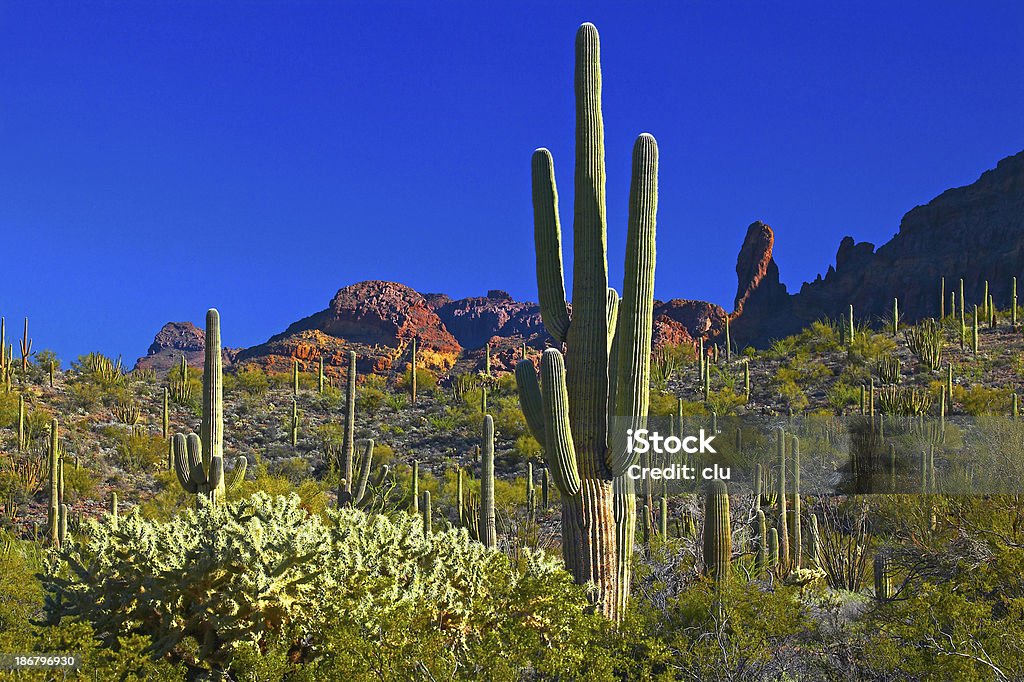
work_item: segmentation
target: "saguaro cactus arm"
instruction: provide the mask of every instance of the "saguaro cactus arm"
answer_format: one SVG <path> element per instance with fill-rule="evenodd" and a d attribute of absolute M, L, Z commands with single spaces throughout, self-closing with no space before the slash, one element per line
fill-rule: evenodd
<path fill-rule="evenodd" d="M 570 324 L 570 317 L 565 295 L 558 200 L 552 157 L 548 149 L 540 148 L 534 152 L 531 163 L 536 265 L 541 313 L 545 328 L 558 342 L 565 342 Z"/>
<path fill-rule="evenodd" d="M 562 494 L 571 497 L 579 492 L 581 483 L 570 421 L 570 409 L 566 381 L 565 369 L 562 355 L 557 349 L 546 349 L 543 354 L 541 363 L 542 381 L 542 407 L 545 418 L 545 454 L 555 482 Z"/>
<path fill-rule="evenodd" d="M 616 395 L 613 396 L 616 415 L 644 418 L 647 414 L 649 406 L 649 386 L 654 292 L 658 149 L 654 138 L 648 134 L 641 134 L 634 143 L 623 295 L 619 306 Z M 615 475 L 622 475 L 637 457 L 626 448 L 624 429 L 617 429 L 618 440 L 611 449 L 608 465 Z"/>

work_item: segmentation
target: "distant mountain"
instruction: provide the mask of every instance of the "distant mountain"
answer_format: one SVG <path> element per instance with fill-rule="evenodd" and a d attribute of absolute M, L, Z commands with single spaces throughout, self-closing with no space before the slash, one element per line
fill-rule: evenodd
<path fill-rule="evenodd" d="M 948 309 L 962 277 L 967 306 L 980 305 L 986 279 L 998 309 L 1009 307 L 1012 277 L 1020 277 L 1024 288 L 1024 156 L 1023 152 L 1005 159 L 969 186 L 948 190 L 924 206 L 917 206 L 903 217 L 897 236 L 879 248 L 844 236 L 839 245 L 834 266 L 792 295 L 786 289 L 773 256 L 776 235 L 770 226 L 757 221 L 749 227 L 737 259 L 738 288 L 731 317 L 731 341 L 737 345 L 765 346 L 773 339 L 795 333 L 816 319 L 843 317 L 852 303 L 857 321 L 876 321 L 891 314 L 893 298 L 898 297 L 903 321 L 911 322 L 940 313 L 940 278 L 945 277 L 945 304 Z M 518 301 L 502 290 L 489 290 L 486 296 L 453 299 L 442 293 L 423 294 L 397 282 L 372 280 L 340 288 L 325 309 L 296 322 L 264 343 L 247 349 L 226 351 L 226 362 L 255 363 L 275 371 L 288 371 L 296 358 L 305 366 L 324 358 L 328 374 L 339 373 L 349 349 L 357 350 L 361 372 L 404 371 L 413 338 L 418 339 L 420 364 L 439 373 L 482 370 L 485 345 L 490 344 L 493 369 L 510 372 L 524 344 L 539 351 L 553 342 L 544 330 L 538 303 Z M 679 298 L 656 303 L 653 320 L 655 345 L 723 342 L 727 312 L 715 304 Z M 137 366 L 166 369 L 184 353 L 193 364 L 202 356 L 203 332 L 189 323 L 167 323 Z"/>
<path fill-rule="evenodd" d="M 824 276 L 803 285 L 797 294 L 790 294 L 779 280 L 779 271 L 772 256 L 775 236 L 770 227 L 759 222 L 750 225 L 737 262 L 738 288 L 731 332 L 739 343 L 761 346 L 773 339 L 793 333 L 821 317 L 840 318 L 853 303 L 856 320 L 874 320 L 891 315 L 893 298 L 898 296 L 901 315 L 907 323 L 938 315 L 941 303 L 940 278 L 945 277 L 945 306 L 948 314 L 952 295 L 962 277 L 968 310 L 981 303 L 986 279 L 997 309 L 1010 307 L 1012 277 L 1024 278 L 1024 151 L 1003 160 L 969 186 L 947 190 L 924 206 L 915 207 L 902 218 L 898 234 L 876 251 L 873 244 L 844 237 L 838 247 L 835 266 L 830 266 Z"/>

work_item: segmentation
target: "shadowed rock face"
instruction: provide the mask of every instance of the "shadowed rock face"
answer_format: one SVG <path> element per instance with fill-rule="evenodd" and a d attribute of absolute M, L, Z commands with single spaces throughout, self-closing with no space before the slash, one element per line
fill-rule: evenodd
<path fill-rule="evenodd" d="M 480 349 L 493 337 L 516 338 L 538 348 L 542 347 L 547 335 L 542 323 L 539 305 L 535 303 L 515 301 L 506 291 L 490 290 L 486 297 L 475 297 L 453 300 L 442 294 L 426 294 L 428 302 L 447 328 L 465 349 Z"/>
<path fill-rule="evenodd" d="M 202 366 L 205 358 L 205 331 L 190 322 L 169 322 L 163 326 L 148 349 L 146 356 L 138 359 L 135 366 L 140 369 L 151 369 L 162 373 L 179 364 L 183 353 L 191 366 Z M 238 349 L 222 349 L 222 359 L 225 366 L 230 365 L 238 353 Z"/>
<path fill-rule="evenodd" d="M 857 320 L 876 320 L 891 313 L 893 298 L 898 297 L 904 322 L 912 322 L 939 314 L 941 277 L 945 277 L 945 305 L 949 311 L 950 292 L 957 290 L 962 277 L 968 307 L 980 304 L 986 278 L 997 307 L 1004 310 L 1010 303 L 1012 277 L 1024 278 L 1024 151 L 1005 159 L 971 185 L 948 190 L 925 205 L 914 208 L 903 217 L 897 235 L 876 250 L 872 244 L 844 237 L 837 250 L 835 266 L 790 296 L 778 281 L 778 270 L 770 256 L 775 241 L 770 229 L 757 222 L 749 229 L 737 262 L 739 285 L 733 333 L 741 343 L 764 345 L 774 338 L 794 333 L 816 319 L 842 317 L 853 303 Z"/>
<path fill-rule="evenodd" d="M 673 299 L 666 302 L 655 302 L 653 326 L 653 345 L 658 348 L 667 345 L 695 345 L 701 337 L 713 342 L 724 332 L 727 313 L 722 307 L 707 302 L 681 299 Z"/>

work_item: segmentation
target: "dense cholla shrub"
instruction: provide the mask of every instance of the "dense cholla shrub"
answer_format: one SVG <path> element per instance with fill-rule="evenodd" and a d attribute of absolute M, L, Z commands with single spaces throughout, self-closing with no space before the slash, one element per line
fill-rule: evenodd
<path fill-rule="evenodd" d="M 453 657 L 493 631 L 511 627 L 540 638 L 562 636 L 562 620 L 585 617 L 586 598 L 554 560 L 537 553 L 526 553 L 521 566 L 514 566 L 506 556 L 470 540 L 464 530 L 447 530 L 424 537 L 420 518 L 400 513 L 393 519 L 349 508 L 328 511 L 326 520 L 303 509 L 297 496 L 272 498 L 262 493 L 224 505 L 204 504 L 166 523 L 143 519 L 136 510 L 117 521 L 92 522 L 83 542 L 63 547 L 40 577 L 47 592 L 45 614 L 51 624 L 72 615 L 90 623 L 103 643 L 116 649 L 119 635 L 140 634 L 151 638 L 150 652 L 201 669 L 228 670 L 238 652 L 264 652 L 282 645 L 303 663 L 315 664 L 313 651 L 327 659 L 346 654 L 323 642 L 337 632 L 356 633 L 379 648 L 386 632 L 394 642 L 389 623 L 423 619 L 425 632 L 405 632 L 402 638 L 440 637 L 439 647 Z M 530 613 L 529 623 L 509 619 L 509 613 Z"/>

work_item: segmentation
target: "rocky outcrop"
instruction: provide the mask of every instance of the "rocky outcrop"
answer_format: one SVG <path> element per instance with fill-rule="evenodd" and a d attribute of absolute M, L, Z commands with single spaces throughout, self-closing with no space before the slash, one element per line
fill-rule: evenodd
<path fill-rule="evenodd" d="M 722 307 L 707 302 L 682 299 L 673 299 L 666 302 L 655 302 L 653 326 L 653 343 L 655 347 L 670 345 L 695 345 L 701 337 L 708 339 L 715 339 L 724 332 L 727 313 Z"/>
<path fill-rule="evenodd" d="M 169 322 L 157 333 L 145 356 L 136 361 L 135 367 L 139 369 L 151 369 L 160 373 L 178 365 L 183 354 L 191 366 L 202 366 L 205 359 L 205 331 L 190 322 Z M 222 360 L 225 366 L 230 365 L 240 350 L 224 348 L 222 352 Z"/>
<path fill-rule="evenodd" d="M 532 346 L 542 347 L 539 342 L 547 336 L 541 318 L 539 304 L 517 301 L 505 291 L 489 290 L 486 297 L 474 297 L 452 300 L 446 296 L 437 294 L 426 295 L 428 303 L 437 314 L 445 326 L 465 349 L 480 349 L 493 337 L 511 338 L 516 337 Z"/>
<path fill-rule="evenodd" d="M 857 320 L 874 322 L 891 313 L 893 297 L 898 297 L 903 318 L 907 323 L 939 314 L 941 277 L 945 277 L 947 312 L 952 291 L 957 290 L 962 277 L 968 307 L 980 304 L 986 279 L 998 309 L 1009 306 L 1012 277 L 1024 278 L 1024 151 L 1005 159 L 971 185 L 948 190 L 925 205 L 914 208 L 903 217 L 897 235 L 876 250 L 872 244 L 844 237 L 837 250 L 835 266 L 790 296 L 778 282 L 777 269 L 769 256 L 762 276 L 759 265 L 771 251 L 757 246 L 764 243 L 763 230 L 750 228 L 738 259 L 739 288 L 736 319 L 732 329 L 739 342 L 760 345 L 797 331 L 818 318 L 841 318 L 852 303 Z"/>
<path fill-rule="evenodd" d="M 270 338 L 266 343 L 247 349 L 238 355 L 238 362 L 253 362 L 270 368 L 291 367 L 292 358 L 314 357 L 320 348 L 331 357 L 324 361 L 341 364 L 349 347 L 356 349 L 366 369 L 383 372 L 399 369 L 394 363 L 408 355 L 409 344 L 415 337 L 420 345 L 418 359 L 421 367 L 437 371 L 445 371 L 452 366 L 463 349 L 429 306 L 423 295 L 400 283 L 373 280 L 357 283 L 339 290 L 325 310 L 292 324 L 283 332 Z"/>

